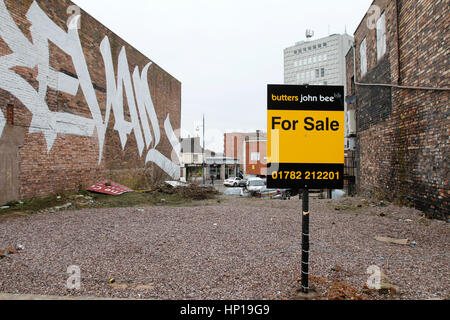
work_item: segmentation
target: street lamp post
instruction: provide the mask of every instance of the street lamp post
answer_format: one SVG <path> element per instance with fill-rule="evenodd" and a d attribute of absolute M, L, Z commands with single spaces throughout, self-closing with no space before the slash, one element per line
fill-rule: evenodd
<path fill-rule="evenodd" d="M 206 162 L 205 155 L 205 118 L 203 114 L 203 140 L 202 155 L 202 159 L 203 159 L 202 163 L 202 167 L 203 185 L 207 184 L 206 183 L 206 179 L 205 174 L 206 176 L 205 163 Z"/>

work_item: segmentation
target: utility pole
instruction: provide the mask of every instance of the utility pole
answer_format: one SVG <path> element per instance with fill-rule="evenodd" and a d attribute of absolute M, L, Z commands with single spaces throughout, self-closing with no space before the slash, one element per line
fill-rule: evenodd
<path fill-rule="evenodd" d="M 206 176 L 205 163 L 206 161 L 205 156 L 205 117 L 203 113 L 203 139 L 202 156 L 203 160 L 202 163 L 202 167 L 203 185 L 207 184 L 206 183 L 206 179 L 205 174 Z"/>

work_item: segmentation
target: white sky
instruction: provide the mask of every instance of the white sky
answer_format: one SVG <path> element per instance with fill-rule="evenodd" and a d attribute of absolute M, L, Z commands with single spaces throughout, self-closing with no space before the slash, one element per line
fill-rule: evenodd
<path fill-rule="evenodd" d="M 305 39 L 305 29 L 315 30 L 315 39 L 335 33 L 353 33 L 371 4 L 373 0 L 316 0 L 312 1 L 296 0 L 97 0 L 72 0 L 79 6 L 168 72 L 182 82 L 182 136 L 195 135 L 195 128 L 201 124 L 203 113 L 206 119 L 206 147 L 223 153 L 223 132 L 266 130 L 266 92 L 268 83 L 283 83 L 283 49 Z"/>

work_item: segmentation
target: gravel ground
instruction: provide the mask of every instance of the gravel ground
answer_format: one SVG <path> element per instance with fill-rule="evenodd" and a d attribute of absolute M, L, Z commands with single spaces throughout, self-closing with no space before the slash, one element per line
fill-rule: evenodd
<path fill-rule="evenodd" d="M 26 247 L 23 251 L 0 260 L 0 293 L 69 296 L 90 296 L 120 298 L 169 299 L 292 299 L 299 286 L 301 231 L 300 201 L 296 199 L 286 201 L 236 198 L 216 200 L 199 202 L 198 206 L 178 207 L 163 206 L 140 208 L 89 209 L 28 216 L 2 217 L 0 221 L 0 249 L 6 249 L 20 243 Z M 346 198 L 337 200 L 311 199 L 311 269 L 312 281 L 323 299 L 327 297 L 324 281 L 337 281 L 353 287 L 360 294 L 369 276 L 366 271 L 370 265 L 378 265 L 400 293 L 387 297 L 378 293 L 363 297 L 373 299 L 450 299 L 449 245 L 449 226 L 447 222 L 426 220 L 417 210 L 389 205 L 381 206 L 367 202 L 360 198 Z M 80 290 L 73 291 L 66 288 L 67 268 L 72 265 L 79 265 L 83 279 Z M 415 247 L 375 241 L 374 236 L 406 238 L 417 243 Z M 112 285 L 106 281 L 111 277 L 117 280 Z M 326 279 L 317 285 L 313 279 Z"/>

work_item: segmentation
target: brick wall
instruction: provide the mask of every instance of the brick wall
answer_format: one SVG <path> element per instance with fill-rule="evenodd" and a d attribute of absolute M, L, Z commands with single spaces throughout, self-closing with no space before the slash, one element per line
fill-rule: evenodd
<path fill-rule="evenodd" d="M 357 156 L 358 170 L 357 185 L 359 192 L 393 200 L 412 205 L 435 217 L 448 218 L 450 191 L 448 184 L 449 176 L 449 132 L 450 128 L 449 111 L 449 91 L 400 89 L 400 88 L 356 86 L 357 105 Z M 377 59 L 376 30 L 369 28 L 374 12 L 369 10 L 355 33 L 356 53 L 356 80 L 363 83 L 389 83 L 409 86 L 448 87 L 448 22 L 450 18 L 448 3 L 444 0 L 391 1 L 375 0 L 372 5 L 377 5 L 386 16 L 387 34 L 387 52 L 381 59 Z M 367 44 L 368 73 L 361 78 L 359 45 L 365 37 Z M 354 76 L 352 61 L 354 56 L 352 52 L 347 55 L 347 82 Z M 347 95 L 351 94 L 348 87 Z"/>
<path fill-rule="evenodd" d="M 143 186 L 155 178 L 170 175 L 176 179 L 177 157 L 172 155 L 177 148 L 176 139 L 168 137 L 178 137 L 177 131 L 180 127 L 181 95 L 181 83 L 85 12 L 80 11 L 80 25 L 75 24 L 73 30 L 67 25 L 72 13 L 78 14 L 71 1 L 63 0 L 34 1 L 30 0 L 0 0 L 0 154 L 7 149 L 9 157 L 0 155 L 0 202 L 22 198 L 29 198 L 86 187 L 102 178 L 112 178 L 131 187 Z M 13 162 L 18 162 L 18 178 L 10 179 Z M 12 134 L 17 135 L 17 131 L 21 132 L 22 139 L 11 139 Z M 4 189 L 16 190 L 4 197 Z M 117 86 L 117 93 L 123 92 L 123 98 L 115 92 Z"/>
<path fill-rule="evenodd" d="M 228 157 L 238 159 L 240 164 L 243 165 L 244 163 L 244 143 L 246 139 L 253 140 L 257 140 L 258 136 L 257 132 L 250 132 L 246 133 L 238 132 L 231 133 L 224 133 L 224 153 L 225 157 Z M 264 132 L 260 132 L 259 137 L 262 141 L 263 140 L 267 139 L 267 134 Z"/>

